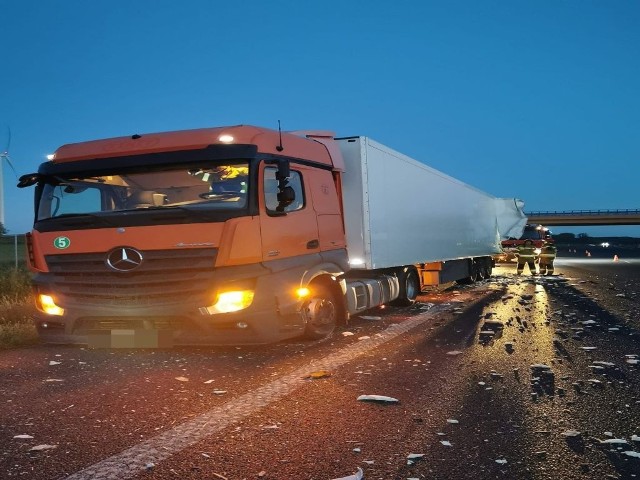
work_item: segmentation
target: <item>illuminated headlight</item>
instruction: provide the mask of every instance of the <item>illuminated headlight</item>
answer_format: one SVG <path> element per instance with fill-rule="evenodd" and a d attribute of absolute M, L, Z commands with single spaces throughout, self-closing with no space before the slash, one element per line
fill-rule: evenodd
<path fill-rule="evenodd" d="M 251 305 L 254 297 L 254 290 L 240 290 L 238 291 L 231 291 L 218 293 L 216 301 L 213 305 L 203 308 L 208 314 L 227 313 L 233 312 L 245 309 Z"/>
<path fill-rule="evenodd" d="M 64 309 L 58 306 L 55 302 L 52 296 L 43 294 L 39 294 L 36 298 L 37 308 L 41 311 L 47 314 L 51 315 L 62 316 L 64 313 Z"/>

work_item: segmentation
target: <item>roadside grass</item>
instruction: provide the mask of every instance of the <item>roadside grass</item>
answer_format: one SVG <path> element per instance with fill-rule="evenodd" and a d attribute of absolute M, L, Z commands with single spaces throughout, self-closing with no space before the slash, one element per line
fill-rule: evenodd
<path fill-rule="evenodd" d="M 23 267 L 17 269 L 0 264 L 0 349 L 36 343 L 38 339 L 36 330 L 32 319 L 35 309 L 31 291 L 29 271 Z"/>

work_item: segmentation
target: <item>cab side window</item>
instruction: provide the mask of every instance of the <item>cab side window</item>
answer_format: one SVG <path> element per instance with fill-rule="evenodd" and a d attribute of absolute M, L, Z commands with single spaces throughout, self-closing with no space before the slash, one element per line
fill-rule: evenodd
<path fill-rule="evenodd" d="M 266 167 L 264 171 L 264 185 L 265 205 L 268 212 L 276 212 L 278 205 L 278 201 L 277 197 L 278 191 L 278 182 L 276 178 L 276 167 Z M 291 170 L 288 185 L 294 189 L 295 193 L 295 200 L 289 205 L 285 207 L 284 212 L 290 212 L 302 209 L 305 204 L 304 191 L 301 174 L 297 171 Z"/>

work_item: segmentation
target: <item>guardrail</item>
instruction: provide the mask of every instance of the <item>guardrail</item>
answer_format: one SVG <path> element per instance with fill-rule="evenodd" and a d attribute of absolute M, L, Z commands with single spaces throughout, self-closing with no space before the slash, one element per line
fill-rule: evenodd
<path fill-rule="evenodd" d="M 525 212 L 525 216 L 557 215 L 612 215 L 610 214 L 616 215 L 620 214 L 635 215 L 640 214 L 640 209 L 618 209 L 614 210 L 582 210 L 548 211 Z"/>

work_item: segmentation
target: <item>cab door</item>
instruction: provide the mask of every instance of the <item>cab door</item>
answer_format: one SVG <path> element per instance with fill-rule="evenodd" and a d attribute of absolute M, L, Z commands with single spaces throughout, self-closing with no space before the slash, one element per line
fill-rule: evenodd
<path fill-rule="evenodd" d="M 259 204 L 261 221 L 262 251 L 263 261 L 275 260 L 320 252 L 320 243 L 316 215 L 312 203 L 312 196 L 308 188 L 306 178 L 310 179 L 313 172 L 313 168 L 300 165 L 291 164 L 288 185 L 292 187 L 295 192 L 295 200 L 289 205 L 284 208 L 284 212 L 277 212 L 277 206 L 278 182 L 276 178 L 277 167 L 262 163 L 259 176 L 260 192 Z"/>

